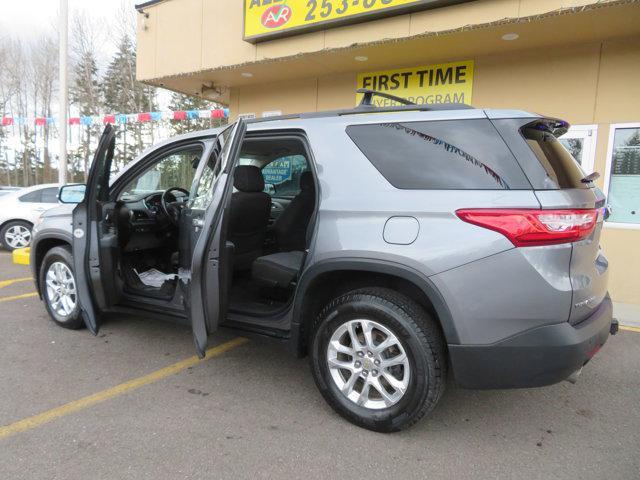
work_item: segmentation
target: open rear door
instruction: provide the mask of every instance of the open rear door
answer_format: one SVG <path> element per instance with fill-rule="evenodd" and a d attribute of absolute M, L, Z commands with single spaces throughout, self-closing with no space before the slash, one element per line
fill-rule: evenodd
<path fill-rule="evenodd" d="M 206 350 L 208 337 L 217 327 L 219 322 L 224 316 L 226 271 L 229 265 L 220 264 L 228 261 L 226 242 L 222 245 L 223 237 L 223 217 L 225 200 L 233 189 L 232 172 L 236 157 L 239 155 L 246 128 L 244 120 L 240 119 L 217 136 L 218 144 L 214 150 L 215 157 L 201 159 L 205 164 L 198 169 L 199 176 L 187 209 L 182 211 L 182 227 L 191 231 L 182 231 L 179 235 L 188 237 L 191 243 L 185 250 L 191 252 L 190 273 L 181 276 L 186 311 L 192 324 L 194 340 L 198 355 L 203 358 Z"/>
<path fill-rule="evenodd" d="M 115 130 L 111 125 L 107 125 L 102 135 L 89 172 L 84 199 L 73 209 L 73 259 L 79 303 L 86 326 L 95 336 L 99 328 L 99 313 L 96 307 L 95 298 L 104 298 L 100 267 L 99 237 L 98 227 L 102 213 L 101 204 L 108 200 L 110 170 L 115 148 Z"/>

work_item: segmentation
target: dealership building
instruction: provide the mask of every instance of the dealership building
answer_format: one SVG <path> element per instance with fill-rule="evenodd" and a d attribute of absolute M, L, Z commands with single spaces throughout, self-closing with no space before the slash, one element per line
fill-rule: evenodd
<path fill-rule="evenodd" d="M 597 185 L 607 194 L 613 210 L 602 233 L 602 244 L 610 263 L 610 291 L 615 302 L 640 306 L 640 1 L 626 0 L 252 0 L 158 0 L 137 5 L 138 79 L 147 83 L 214 100 L 228 106 L 231 117 L 257 117 L 353 107 L 358 101 L 357 88 L 371 88 L 411 99 L 417 103 L 464 102 L 477 107 L 521 109 L 567 120 L 573 126 L 562 140 L 588 173 L 601 172 Z M 387 99 L 375 99 L 385 106 Z"/>

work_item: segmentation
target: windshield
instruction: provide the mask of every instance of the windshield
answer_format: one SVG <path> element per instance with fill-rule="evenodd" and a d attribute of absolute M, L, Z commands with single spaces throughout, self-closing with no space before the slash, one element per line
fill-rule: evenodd
<path fill-rule="evenodd" d="M 149 194 L 177 187 L 190 191 L 196 169 L 199 163 L 203 150 L 202 146 L 191 146 L 184 149 L 172 152 L 157 161 L 140 175 L 136 177 L 127 184 L 120 195 L 120 199 L 125 201 L 137 199 Z"/>

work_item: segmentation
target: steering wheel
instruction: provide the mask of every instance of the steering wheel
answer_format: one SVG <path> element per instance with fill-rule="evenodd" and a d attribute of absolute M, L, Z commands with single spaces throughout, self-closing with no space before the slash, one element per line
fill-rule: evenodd
<path fill-rule="evenodd" d="M 178 227 L 181 211 L 187 203 L 178 202 L 176 197 L 170 192 L 176 191 L 184 193 L 187 198 L 189 195 L 189 191 L 179 187 L 171 187 L 163 192 L 161 196 L 161 206 L 163 211 L 173 225 Z"/>

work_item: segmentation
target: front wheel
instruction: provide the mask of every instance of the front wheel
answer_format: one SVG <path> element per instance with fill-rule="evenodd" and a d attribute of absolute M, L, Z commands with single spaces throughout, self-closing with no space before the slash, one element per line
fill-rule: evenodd
<path fill-rule="evenodd" d="M 444 343 L 437 324 L 418 304 L 405 296 L 384 288 L 370 288 L 352 291 L 336 298 L 322 310 L 315 323 L 310 359 L 314 380 L 325 399 L 338 413 L 356 425 L 379 432 L 392 432 L 411 426 L 433 409 L 444 392 L 446 368 Z"/>
<path fill-rule="evenodd" d="M 80 329 L 84 324 L 79 307 L 75 275 L 73 269 L 72 255 L 68 247 L 54 247 L 45 254 L 39 273 L 39 282 L 46 309 L 53 321 L 60 326 L 69 329 Z"/>

